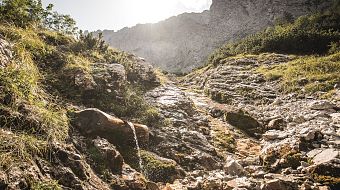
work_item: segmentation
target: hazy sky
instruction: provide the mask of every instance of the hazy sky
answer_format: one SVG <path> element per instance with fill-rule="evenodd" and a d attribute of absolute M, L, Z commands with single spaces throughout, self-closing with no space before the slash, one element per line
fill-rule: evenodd
<path fill-rule="evenodd" d="M 200 12 L 209 9 L 212 0 L 42 0 L 45 6 L 50 3 L 54 4 L 54 10 L 58 11 L 59 13 L 71 15 L 77 22 L 79 28 L 83 30 L 89 30 L 91 31 L 101 29 L 112 29 L 116 30 L 128 26 L 133 26 L 139 23 L 154 23 L 175 15 L 186 12 Z"/>

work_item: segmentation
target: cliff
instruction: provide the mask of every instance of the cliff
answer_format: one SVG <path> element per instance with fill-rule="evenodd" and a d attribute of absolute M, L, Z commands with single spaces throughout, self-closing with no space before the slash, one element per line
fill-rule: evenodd
<path fill-rule="evenodd" d="M 215 49 L 228 41 L 233 41 L 254 33 L 274 24 L 275 21 L 282 19 L 290 19 L 329 7 L 331 0 L 322 1 L 304 0 L 293 1 L 285 0 L 281 1 L 275 0 L 244 0 L 240 1 L 228 0 L 213 0 L 210 10 L 199 13 L 186 13 L 168 19 L 155 24 L 140 24 L 130 28 L 125 28 L 116 32 L 107 30 L 103 31 L 104 38 L 110 45 L 136 54 L 147 59 L 155 66 L 167 71 L 174 72 L 187 72 L 204 64 L 209 54 Z"/>

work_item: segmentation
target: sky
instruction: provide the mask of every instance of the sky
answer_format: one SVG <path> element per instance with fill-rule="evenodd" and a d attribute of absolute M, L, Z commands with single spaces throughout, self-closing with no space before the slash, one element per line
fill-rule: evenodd
<path fill-rule="evenodd" d="M 46 7 L 49 3 L 54 4 L 54 10 L 60 13 L 69 15 L 76 20 L 78 27 L 83 30 L 87 30 L 91 31 L 108 29 L 111 30 L 118 30 L 125 27 L 130 27 L 137 24 L 154 23 L 185 12 L 201 12 L 204 10 L 208 10 L 211 4 L 212 0 L 41 0 Z"/>

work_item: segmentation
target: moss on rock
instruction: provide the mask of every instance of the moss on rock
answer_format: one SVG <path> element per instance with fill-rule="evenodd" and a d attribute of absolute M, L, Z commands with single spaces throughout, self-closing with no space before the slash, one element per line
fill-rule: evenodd
<path fill-rule="evenodd" d="M 146 151 L 142 150 L 144 151 L 141 151 L 141 155 L 143 166 L 143 171 L 145 175 L 149 180 L 157 182 L 167 182 L 172 183 L 175 179 L 179 177 L 179 170 L 177 169 L 177 165 L 175 161 L 168 159 L 163 158 L 153 153 Z"/>

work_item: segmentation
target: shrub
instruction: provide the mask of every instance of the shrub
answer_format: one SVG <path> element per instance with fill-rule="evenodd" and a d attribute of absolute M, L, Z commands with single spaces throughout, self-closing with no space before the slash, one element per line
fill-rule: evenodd
<path fill-rule="evenodd" d="M 249 36 L 235 43 L 228 43 L 214 52 L 208 59 L 208 63 L 215 65 L 220 64 L 220 61 L 227 57 L 245 53 L 256 54 L 267 52 L 303 55 L 310 54 L 326 54 L 330 49 L 333 53 L 336 46 L 334 44 L 340 42 L 340 28 L 338 23 L 340 23 L 340 15 L 336 7 L 340 7 L 338 4 L 335 8 L 329 10 L 322 13 L 318 13 L 308 16 L 303 16 L 292 22 L 281 23 L 273 27 L 270 27 L 263 31 Z"/>
<path fill-rule="evenodd" d="M 76 22 L 68 15 L 62 15 L 52 11 L 53 5 L 49 4 L 45 9 L 42 6 L 41 0 L 4 0 L 0 2 L 0 22 L 12 24 L 18 27 L 25 28 L 37 26 L 41 28 L 47 28 L 51 30 L 59 31 L 68 34 L 75 34 L 77 29 L 75 26 Z"/>
<path fill-rule="evenodd" d="M 62 190 L 62 188 L 58 183 L 58 181 L 53 180 L 49 180 L 47 181 L 35 181 L 31 182 L 31 187 L 29 187 L 33 190 Z"/>

